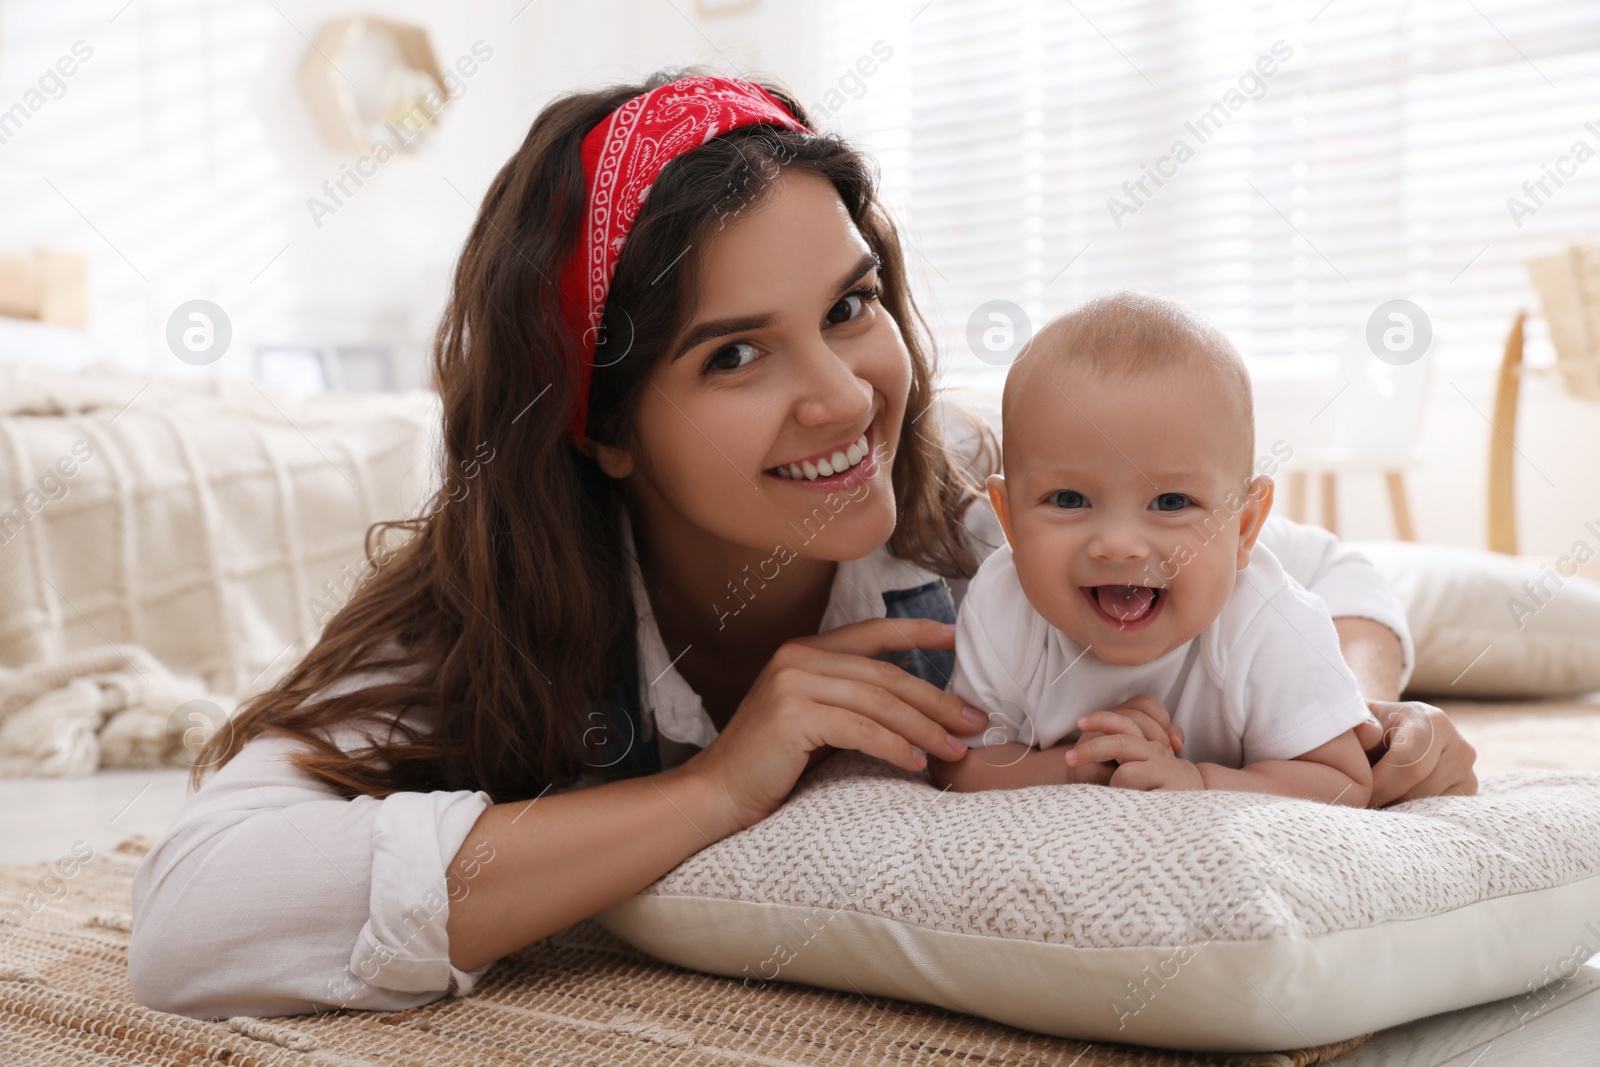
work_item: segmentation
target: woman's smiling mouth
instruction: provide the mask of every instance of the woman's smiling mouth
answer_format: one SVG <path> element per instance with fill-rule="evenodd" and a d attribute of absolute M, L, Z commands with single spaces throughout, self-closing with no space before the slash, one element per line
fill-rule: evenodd
<path fill-rule="evenodd" d="M 1134 585 L 1101 585 L 1080 587 L 1095 614 L 1103 621 L 1122 632 L 1143 630 L 1153 624 L 1167 598 L 1165 588 Z"/>
<path fill-rule="evenodd" d="M 868 429 L 844 445 L 764 470 L 764 474 L 800 487 L 833 490 L 852 487 L 876 473 L 877 461 L 872 448 L 872 431 L 869 425 Z"/>

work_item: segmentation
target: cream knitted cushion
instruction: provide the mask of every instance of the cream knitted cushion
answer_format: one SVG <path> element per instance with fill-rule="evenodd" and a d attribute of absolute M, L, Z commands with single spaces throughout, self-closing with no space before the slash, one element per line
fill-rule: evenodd
<path fill-rule="evenodd" d="M 1051 786 L 958 795 L 855 752 L 840 752 L 809 772 L 783 807 L 762 822 L 702 850 L 638 894 L 599 914 L 601 924 L 647 953 L 683 966 L 739 978 L 753 988 L 775 979 L 924 1002 L 1055 1035 L 1202 1050 L 1268 1051 L 1332 1042 L 1438 1012 L 1529 992 L 1600 951 L 1600 774 L 1524 773 L 1488 779 L 1477 797 L 1432 798 L 1374 811 L 1235 792 L 1144 793 L 1097 786 Z"/>
<path fill-rule="evenodd" d="M 1582 694 L 1600 689 L 1600 567 L 1594 560 L 1600 540 L 1600 524 L 1590 522 L 1566 554 L 1545 561 L 1444 545 L 1381 541 L 1349 542 L 1364 553 L 1400 596 L 1415 643 L 1415 668 L 1406 690 L 1410 693 L 1466 698 L 1484 698 Z"/>

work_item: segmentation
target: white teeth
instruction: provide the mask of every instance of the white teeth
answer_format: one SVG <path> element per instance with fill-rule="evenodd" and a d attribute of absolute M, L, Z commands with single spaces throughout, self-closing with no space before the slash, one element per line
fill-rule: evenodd
<path fill-rule="evenodd" d="M 797 480 L 812 480 L 837 474 L 855 466 L 865 458 L 870 450 L 864 433 L 845 450 L 835 451 L 831 456 L 812 461 L 806 460 L 773 469 L 777 474 Z"/>

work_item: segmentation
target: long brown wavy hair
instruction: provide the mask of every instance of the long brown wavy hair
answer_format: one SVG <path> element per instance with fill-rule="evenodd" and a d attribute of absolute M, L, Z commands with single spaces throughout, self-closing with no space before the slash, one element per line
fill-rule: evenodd
<path fill-rule="evenodd" d="M 191 768 L 193 786 L 263 732 L 292 736 L 311 747 L 290 757 L 295 765 L 347 796 L 414 790 L 484 789 L 497 803 L 528 798 L 594 770 L 591 714 L 620 679 L 634 678 L 636 625 L 619 531 L 621 487 L 565 437 L 574 398 L 563 356 L 575 344 L 562 325 L 556 280 L 577 239 L 586 196 L 579 147 L 585 134 L 627 99 L 685 75 L 662 71 L 645 82 L 565 95 L 544 108 L 488 190 L 460 256 L 433 347 L 432 383 L 443 403 L 441 487 L 414 518 L 376 523 L 366 532 L 367 578 L 326 624 L 313 648 L 274 686 L 244 701 L 229 725 L 213 734 Z M 588 437 L 625 447 L 633 443 L 633 415 L 651 372 L 696 307 L 694 252 L 711 229 L 760 197 L 784 169 L 802 168 L 828 178 L 880 262 L 881 304 L 900 323 L 913 367 L 904 425 L 913 426 L 935 398 L 926 326 L 909 295 L 900 242 L 878 199 L 870 161 L 841 139 L 755 125 L 712 139 L 663 168 L 630 233 L 610 291 L 589 399 Z M 978 562 L 963 533 L 962 517 L 982 489 L 947 456 L 931 414 L 914 433 L 904 433 L 891 468 L 898 518 L 889 549 L 946 577 L 970 577 Z M 330 729 L 383 711 L 428 708 L 431 729 L 401 729 L 346 754 L 324 736 Z M 391 668 L 403 678 L 328 697 L 319 691 L 358 672 Z M 804 123 L 807 118 L 792 94 L 767 86 Z"/>

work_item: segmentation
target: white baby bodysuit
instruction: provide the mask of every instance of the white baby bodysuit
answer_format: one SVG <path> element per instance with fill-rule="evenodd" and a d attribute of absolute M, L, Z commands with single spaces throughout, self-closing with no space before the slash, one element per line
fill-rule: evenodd
<path fill-rule="evenodd" d="M 970 583 L 957 620 L 956 665 L 948 689 L 991 715 L 988 728 L 963 738 L 973 748 L 1013 741 L 1044 748 L 1078 737 L 1077 717 L 1089 712 L 1113 708 L 1134 695 L 1148 693 L 1160 700 L 1186 735 L 1181 758 L 1238 768 L 1254 762 L 1298 757 L 1372 717 L 1343 658 L 1330 614 L 1324 602 L 1288 576 L 1275 556 L 1258 542 L 1217 619 L 1197 637 L 1140 666 L 1112 666 L 1047 622 L 1032 606 L 1020 585 L 1009 544 L 1001 545 L 984 561 Z"/>

